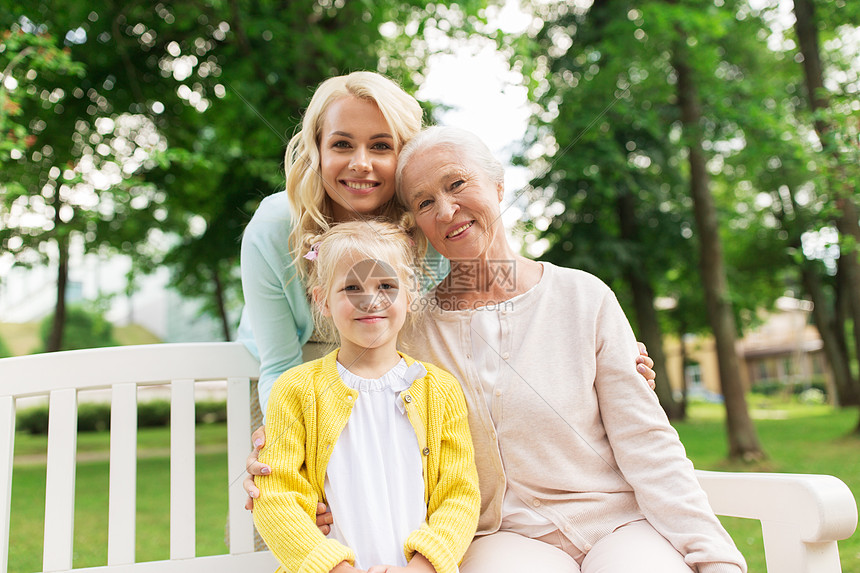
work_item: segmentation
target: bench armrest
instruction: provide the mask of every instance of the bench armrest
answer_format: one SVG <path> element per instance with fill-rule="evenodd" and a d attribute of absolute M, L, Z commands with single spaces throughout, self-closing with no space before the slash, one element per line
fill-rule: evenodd
<path fill-rule="evenodd" d="M 697 478 L 707 494 L 713 510 L 719 515 L 756 519 L 762 522 L 765 553 L 769 571 L 788 573 L 839 573 L 841 569 L 836 541 L 851 537 L 857 525 L 858 515 L 854 496 L 844 482 L 833 476 L 823 475 L 719 472 L 696 470 Z"/>

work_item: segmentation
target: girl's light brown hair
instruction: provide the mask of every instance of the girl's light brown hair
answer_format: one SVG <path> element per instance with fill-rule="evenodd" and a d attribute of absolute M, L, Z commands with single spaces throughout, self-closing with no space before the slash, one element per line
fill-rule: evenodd
<path fill-rule="evenodd" d="M 300 278 L 304 279 L 308 272 L 308 262 L 300 257 L 309 237 L 323 233 L 336 223 L 333 219 L 331 202 L 325 191 L 320 174 L 320 152 L 319 145 L 324 118 L 329 106 L 339 99 L 350 96 L 376 103 L 394 135 L 396 152 L 400 150 L 407 141 L 420 131 L 422 124 L 422 110 L 417 101 L 391 80 L 375 72 L 359 71 L 325 80 L 316 90 L 303 117 L 301 130 L 292 137 L 287 147 L 285 156 L 286 188 L 291 209 L 292 227 L 289 237 L 289 246 Z M 374 215 L 398 222 L 404 211 L 395 196 Z"/>

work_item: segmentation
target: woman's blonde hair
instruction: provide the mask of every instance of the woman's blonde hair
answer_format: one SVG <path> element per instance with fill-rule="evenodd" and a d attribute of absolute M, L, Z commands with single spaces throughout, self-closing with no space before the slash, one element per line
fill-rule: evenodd
<path fill-rule="evenodd" d="M 405 296 L 411 312 L 407 313 L 407 322 L 414 320 L 420 288 L 415 245 L 409 231 L 388 220 L 378 219 L 351 221 L 335 224 L 322 234 L 307 236 L 302 256 L 313 250 L 312 261 L 305 260 L 308 268 L 306 280 L 307 289 L 313 301 L 312 305 L 316 331 L 320 338 L 327 341 L 338 341 L 339 337 L 331 319 L 323 315 L 321 310 L 334 283 L 335 277 L 342 265 L 352 265 L 360 276 L 368 271 L 387 273 L 394 271 L 398 284 L 397 296 Z M 370 264 L 359 264 L 365 261 Z"/>
<path fill-rule="evenodd" d="M 399 151 L 405 143 L 420 131 L 422 124 L 422 110 L 417 101 L 393 81 L 375 72 L 360 71 L 327 79 L 315 91 L 304 115 L 301 128 L 291 139 L 285 152 L 286 189 L 291 208 L 292 228 L 289 238 L 289 247 L 295 261 L 299 276 L 304 279 L 308 272 L 308 264 L 300 255 L 308 237 L 325 232 L 334 224 L 331 201 L 326 194 L 320 174 L 320 152 L 319 145 L 324 117 L 330 105 L 339 99 L 350 96 L 377 104 L 394 136 L 395 151 Z M 375 215 L 398 221 L 403 214 L 403 208 L 393 196 Z"/>

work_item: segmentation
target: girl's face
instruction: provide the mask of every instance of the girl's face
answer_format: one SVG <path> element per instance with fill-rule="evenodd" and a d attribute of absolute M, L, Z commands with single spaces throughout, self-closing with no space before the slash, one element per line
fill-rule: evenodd
<path fill-rule="evenodd" d="M 496 183 L 465 154 L 443 147 L 435 147 L 411 158 L 401 175 L 401 185 L 404 190 L 403 197 L 408 209 L 413 212 L 418 226 L 430 242 L 439 253 L 451 260 L 475 260 L 489 257 L 497 241 L 505 242 L 500 223 L 500 202 L 503 196 L 503 187 Z"/>
<path fill-rule="evenodd" d="M 373 102 L 347 96 L 332 103 L 325 112 L 320 138 L 320 170 L 326 194 L 332 202 L 334 220 L 340 222 L 359 218 L 364 215 L 374 215 L 393 197 L 395 190 L 395 174 L 397 158 L 394 136 L 377 105 Z"/>
<path fill-rule="evenodd" d="M 341 357 L 361 356 L 369 350 L 382 350 L 388 352 L 396 352 L 397 336 L 405 322 L 409 306 L 406 288 L 401 288 L 400 281 L 392 267 L 382 261 L 372 259 L 348 258 L 340 262 L 332 282 L 321 303 L 322 314 L 331 318 L 341 338 Z"/>

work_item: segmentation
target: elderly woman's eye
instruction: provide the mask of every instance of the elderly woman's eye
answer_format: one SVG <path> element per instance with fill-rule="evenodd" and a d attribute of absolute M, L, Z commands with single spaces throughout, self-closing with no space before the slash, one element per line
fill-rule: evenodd
<path fill-rule="evenodd" d="M 417 207 L 418 209 L 422 209 L 430 205 L 433 202 L 429 199 L 426 199 L 420 202 L 419 202 Z"/>
<path fill-rule="evenodd" d="M 454 181 L 451 185 L 451 189 L 456 189 L 462 186 L 465 182 L 464 180 L 460 179 Z"/>

